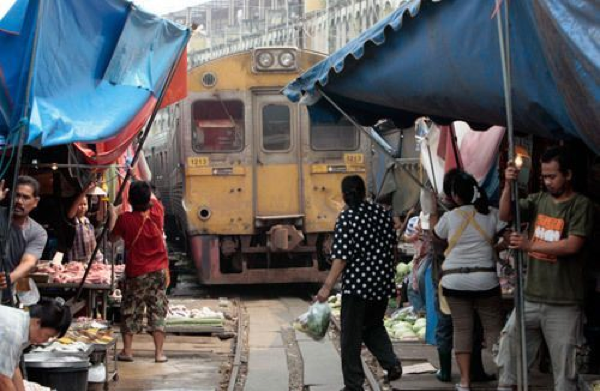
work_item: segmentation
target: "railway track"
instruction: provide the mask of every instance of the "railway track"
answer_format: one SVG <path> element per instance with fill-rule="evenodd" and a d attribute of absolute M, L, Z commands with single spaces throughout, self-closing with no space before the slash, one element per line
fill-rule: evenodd
<path fill-rule="evenodd" d="M 340 324 L 337 318 L 332 317 L 331 329 L 324 342 L 315 342 L 303 337 L 300 333 L 294 332 L 289 324 L 310 305 L 310 297 L 305 292 L 294 295 L 285 295 L 267 298 L 254 295 L 240 295 L 237 338 L 227 391 L 255 391 L 269 383 L 272 390 L 282 390 L 307 391 L 324 389 L 340 389 L 344 386 L 341 377 L 341 363 L 339 355 L 339 346 Z M 366 376 L 365 391 L 381 391 L 380 378 L 363 359 L 363 366 Z M 264 360 L 265 354 L 274 357 L 286 357 L 286 371 L 281 364 L 269 359 Z M 329 355 L 330 359 L 319 368 L 323 359 L 322 355 Z M 263 369 L 261 363 L 267 365 Z"/>
<path fill-rule="evenodd" d="M 229 305 L 223 310 L 227 317 L 224 333 L 193 334 L 183 333 L 169 334 L 165 343 L 165 351 L 169 359 L 169 363 L 157 365 L 152 362 L 153 346 L 150 335 L 137 335 L 134 340 L 135 363 L 120 363 L 120 380 L 111 385 L 111 390 L 182 390 L 187 389 L 241 391 L 267 390 L 278 391 L 303 391 L 338 390 L 343 388 L 339 350 L 340 325 L 337 319 L 333 319 L 330 330 L 324 341 L 316 342 L 293 329 L 292 322 L 297 316 L 306 311 L 311 302 L 310 292 L 316 291 L 314 287 L 303 285 L 294 286 L 284 285 L 232 287 L 200 287 L 189 281 L 171 293 L 171 304 L 183 304 L 190 308 L 208 307 L 218 309 L 220 298 L 227 297 Z M 380 391 L 380 376 L 363 363 L 367 377 L 365 391 Z"/>

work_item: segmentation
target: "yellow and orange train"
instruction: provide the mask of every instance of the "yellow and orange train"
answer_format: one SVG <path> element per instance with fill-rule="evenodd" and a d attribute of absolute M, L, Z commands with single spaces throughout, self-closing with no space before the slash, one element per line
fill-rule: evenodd
<path fill-rule="evenodd" d="M 200 281 L 205 284 L 237 284 L 311 282 L 322 281 L 328 268 L 329 245 L 336 218 L 343 205 L 340 189 L 341 178 L 350 174 L 367 175 L 371 157 L 371 142 L 345 119 L 314 120 L 310 118 L 305 106 L 288 101 L 280 92 L 285 85 L 311 66 L 324 58 L 321 54 L 295 48 L 259 48 L 210 61 L 188 72 L 188 98 L 160 112 L 144 151 L 153 173 L 153 180 L 166 208 L 168 236 L 182 235 L 188 252 L 197 268 Z M 175 234 L 173 227 L 178 227 L 180 232 Z"/>

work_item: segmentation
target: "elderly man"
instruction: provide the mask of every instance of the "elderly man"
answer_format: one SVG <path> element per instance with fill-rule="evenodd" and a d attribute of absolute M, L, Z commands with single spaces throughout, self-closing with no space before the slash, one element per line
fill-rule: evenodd
<path fill-rule="evenodd" d="M 5 273 L 10 274 L 10 280 L 13 284 L 26 277 L 40 258 L 47 241 L 47 234 L 44 228 L 28 215 L 37 207 L 39 200 L 39 182 L 30 176 L 19 176 L 15 189 L 13 214 L 7 239 L 8 245 L 7 258 L 2 266 L 9 266 Z M 7 214 L 5 208 L 0 208 L 0 232 L 5 233 L 7 222 Z M 0 183 L 0 202 L 5 198 L 9 190 L 4 188 L 4 179 Z M 0 272 L 0 289 L 6 289 L 6 275 Z M 2 294 L 2 302 L 10 300 L 11 291 L 7 289 Z"/>

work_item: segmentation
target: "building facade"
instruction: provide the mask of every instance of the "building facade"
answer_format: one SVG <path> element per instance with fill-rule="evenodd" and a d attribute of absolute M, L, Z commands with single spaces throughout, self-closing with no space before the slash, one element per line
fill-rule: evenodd
<path fill-rule="evenodd" d="M 394 10 L 406 0 L 217 0 L 211 0 L 199 5 L 165 15 L 169 19 L 192 28 L 193 34 L 188 47 L 188 67 L 192 68 L 208 60 L 257 47 L 278 46 L 292 46 L 316 51 L 322 53 L 330 53 L 340 48 Z"/>

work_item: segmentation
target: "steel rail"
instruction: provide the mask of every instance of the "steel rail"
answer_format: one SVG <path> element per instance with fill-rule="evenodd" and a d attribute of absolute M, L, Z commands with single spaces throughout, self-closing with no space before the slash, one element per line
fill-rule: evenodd
<path fill-rule="evenodd" d="M 243 326 L 245 321 L 245 317 L 242 309 L 241 302 L 241 298 L 236 298 L 236 304 L 238 315 L 238 320 L 236 341 L 236 345 L 234 355 L 234 359 L 230 375 L 228 384 L 227 391 L 234 391 L 237 383 L 239 379 L 240 368 L 242 364 L 241 359 L 242 350 L 245 342 L 243 332 Z"/>

